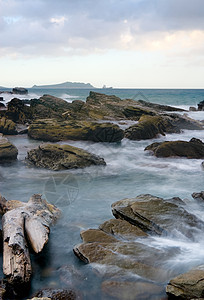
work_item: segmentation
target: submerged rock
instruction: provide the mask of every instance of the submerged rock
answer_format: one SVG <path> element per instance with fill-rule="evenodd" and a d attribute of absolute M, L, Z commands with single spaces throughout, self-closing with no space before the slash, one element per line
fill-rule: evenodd
<path fill-rule="evenodd" d="M 54 170 L 58 170 L 76 168 L 82 168 L 87 167 L 93 165 L 106 165 L 106 164 L 103 158 L 101 158 L 82 149 L 68 145 L 48 144 L 41 144 L 38 148 L 30 150 L 28 153 L 27 158 L 32 164 L 38 167 L 51 169 Z"/>
<path fill-rule="evenodd" d="M 172 279 L 166 288 L 166 291 L 170 298 L 175 298 L 188 300 L 193 299 L 203 298 L 204 294 L 204 266 L 201 266 L 194 269 L 193 269 L 186 273 L 180 275 Z"/>
<path fill-rule="evenodd" d="M 152 151 L 155 156 L 158 157 L 185 157 L 191 159 L 200 159 L 204 158 L 204 144 L 201 140 L 194 138 L 192 138 L 189 142 L 185 141 L 167 141 L 158 143 L 154 143 L 150 145 L 145 148 L 145 152 L 147 150 Z"/>
<path fill-rule="evenodd" d="M 0 133 L 2 133 L 6 135 L 13 135 L 17 134 L 17 130 L 16 125 L 13 121 L 4 117 L 3 117 L 1 118 L 0 119 Z"/>
<path fill-rule="evenodd" d="M 120 126 L 110 123 L 100 123 L 84 121 L 57 121 L 53 119 L 47 119 L 45 120 L 39 120 L 30 125 L 28 131 L 28 135 L 32 138 L 45 141 L 49 141 L 54 142 L 64 140 L 87 140 L 97 142 L 117 142 L 121 141 L 124 135 L 123 130 L 118 127 Z"/>
<path fill-rule="evenodd" d="M 17 159 L 18 151 L 16 147 L 8 141 L 8 139 L 2 136 L 4 135 L 0 134 L 0 163 L 9 162 Z"/>
<path fill-rule="evenodd" d="M 125 130 L 125 137 L 132 140 L 136 140 L 151 139 L 156 137 L 160 134 L 165 135 L 165 133 L 172 133 L 179 132 L 179 130 L 176 126 L 172 125 L 171 121 L 167 117 L 157 116 L 142 116 L 137 124 L 131 126 Z"/>
<path fill-rule="evenodd" d="M 144 300 L 155 299 L 163 299 L 158 297 L 159 294 L 162 298 L 162 293 L 164 292 L 164 288 L 158 285 L 149 282 L 139 281 L 138 282 L 128 281 L 122 282 L 124 281 L 119 281 L 107 280 L 102 283 L 102 292 L 106 294 L 106 295 L 110 297 L 114 297 L 114 299 L 125 300 L 131 300 L 140 299 Z"/>

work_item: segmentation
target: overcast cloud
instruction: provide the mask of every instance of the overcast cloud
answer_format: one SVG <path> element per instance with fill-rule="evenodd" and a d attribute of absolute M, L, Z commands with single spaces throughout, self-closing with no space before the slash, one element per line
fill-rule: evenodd
<path fill-rule="evenodd" d="M 128 0 L 124 1 L 118 0 L 58 0 L 0 0 L 0 56 L 8 55 L 15 56 L 22 55 L 26 56 L 45 55 L 62 55 L 95 53 L 111 49 L 140 50 L 142 49 L 153 50 L 158 47 L 163 48 L 167 48 L 175 50 L 175 40 L 179 41 L 181 48 L 185 49 L 187 45 L 192 52 L 196 42 L 196 50 L 201 55 L 203 50 L 202 46 L 203 42 L 204 20 L 204 0 Z M 202 36 L 202 43 L 199 43 L 200 39 Z"/>

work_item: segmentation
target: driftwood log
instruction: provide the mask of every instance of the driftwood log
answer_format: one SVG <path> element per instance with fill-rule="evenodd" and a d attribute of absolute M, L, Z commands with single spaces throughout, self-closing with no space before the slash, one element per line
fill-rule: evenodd
<path fill-rule="evenodd" d="M 3 215 L 2 220 L 3 242 L 3 271 L 9 283 L 14 284 L 23 284 L 29 283 L 31 277 L 32 271 L 31 263 L 28 245 L 31 246 L 35 253 L 41 252 L 44 246 L 48 241 L 49 232 L 50 230 L 49 226 L 60 216 L 60 211 L 55 206 L 50 204 L 45 200 L 41 198 L 41 195 L 35 193 L 26 204 L 20 201 L 10 200 L 8 201 L 0 195 L 0 213 Z"/>

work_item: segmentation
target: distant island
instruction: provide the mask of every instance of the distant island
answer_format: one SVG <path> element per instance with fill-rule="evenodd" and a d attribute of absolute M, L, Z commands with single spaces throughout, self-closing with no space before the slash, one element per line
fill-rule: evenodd
<path fill-rule="evenodd" d="M 64 83 L 48 85 L 35 85 L 31 88 L 50 89 L 73 89 L 77 88 L 86 89 L 91 89 L 95 88 L 94 86 L 89 83 L 73 82 L 64 82 Z"/>

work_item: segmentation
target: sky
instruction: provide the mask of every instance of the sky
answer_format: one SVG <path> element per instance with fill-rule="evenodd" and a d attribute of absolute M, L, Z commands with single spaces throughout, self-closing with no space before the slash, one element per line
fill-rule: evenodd
<path fill-rule="evenodd" d="M 109 86 L 121 88 L 204 88 L 204 0 L 31 0 L 0 0 L 0 86 L 10 87 L 17 86 L 30 87 L 35 84 L 51 84 L 69 81 L 91 83 L 96 87 Z"/>

